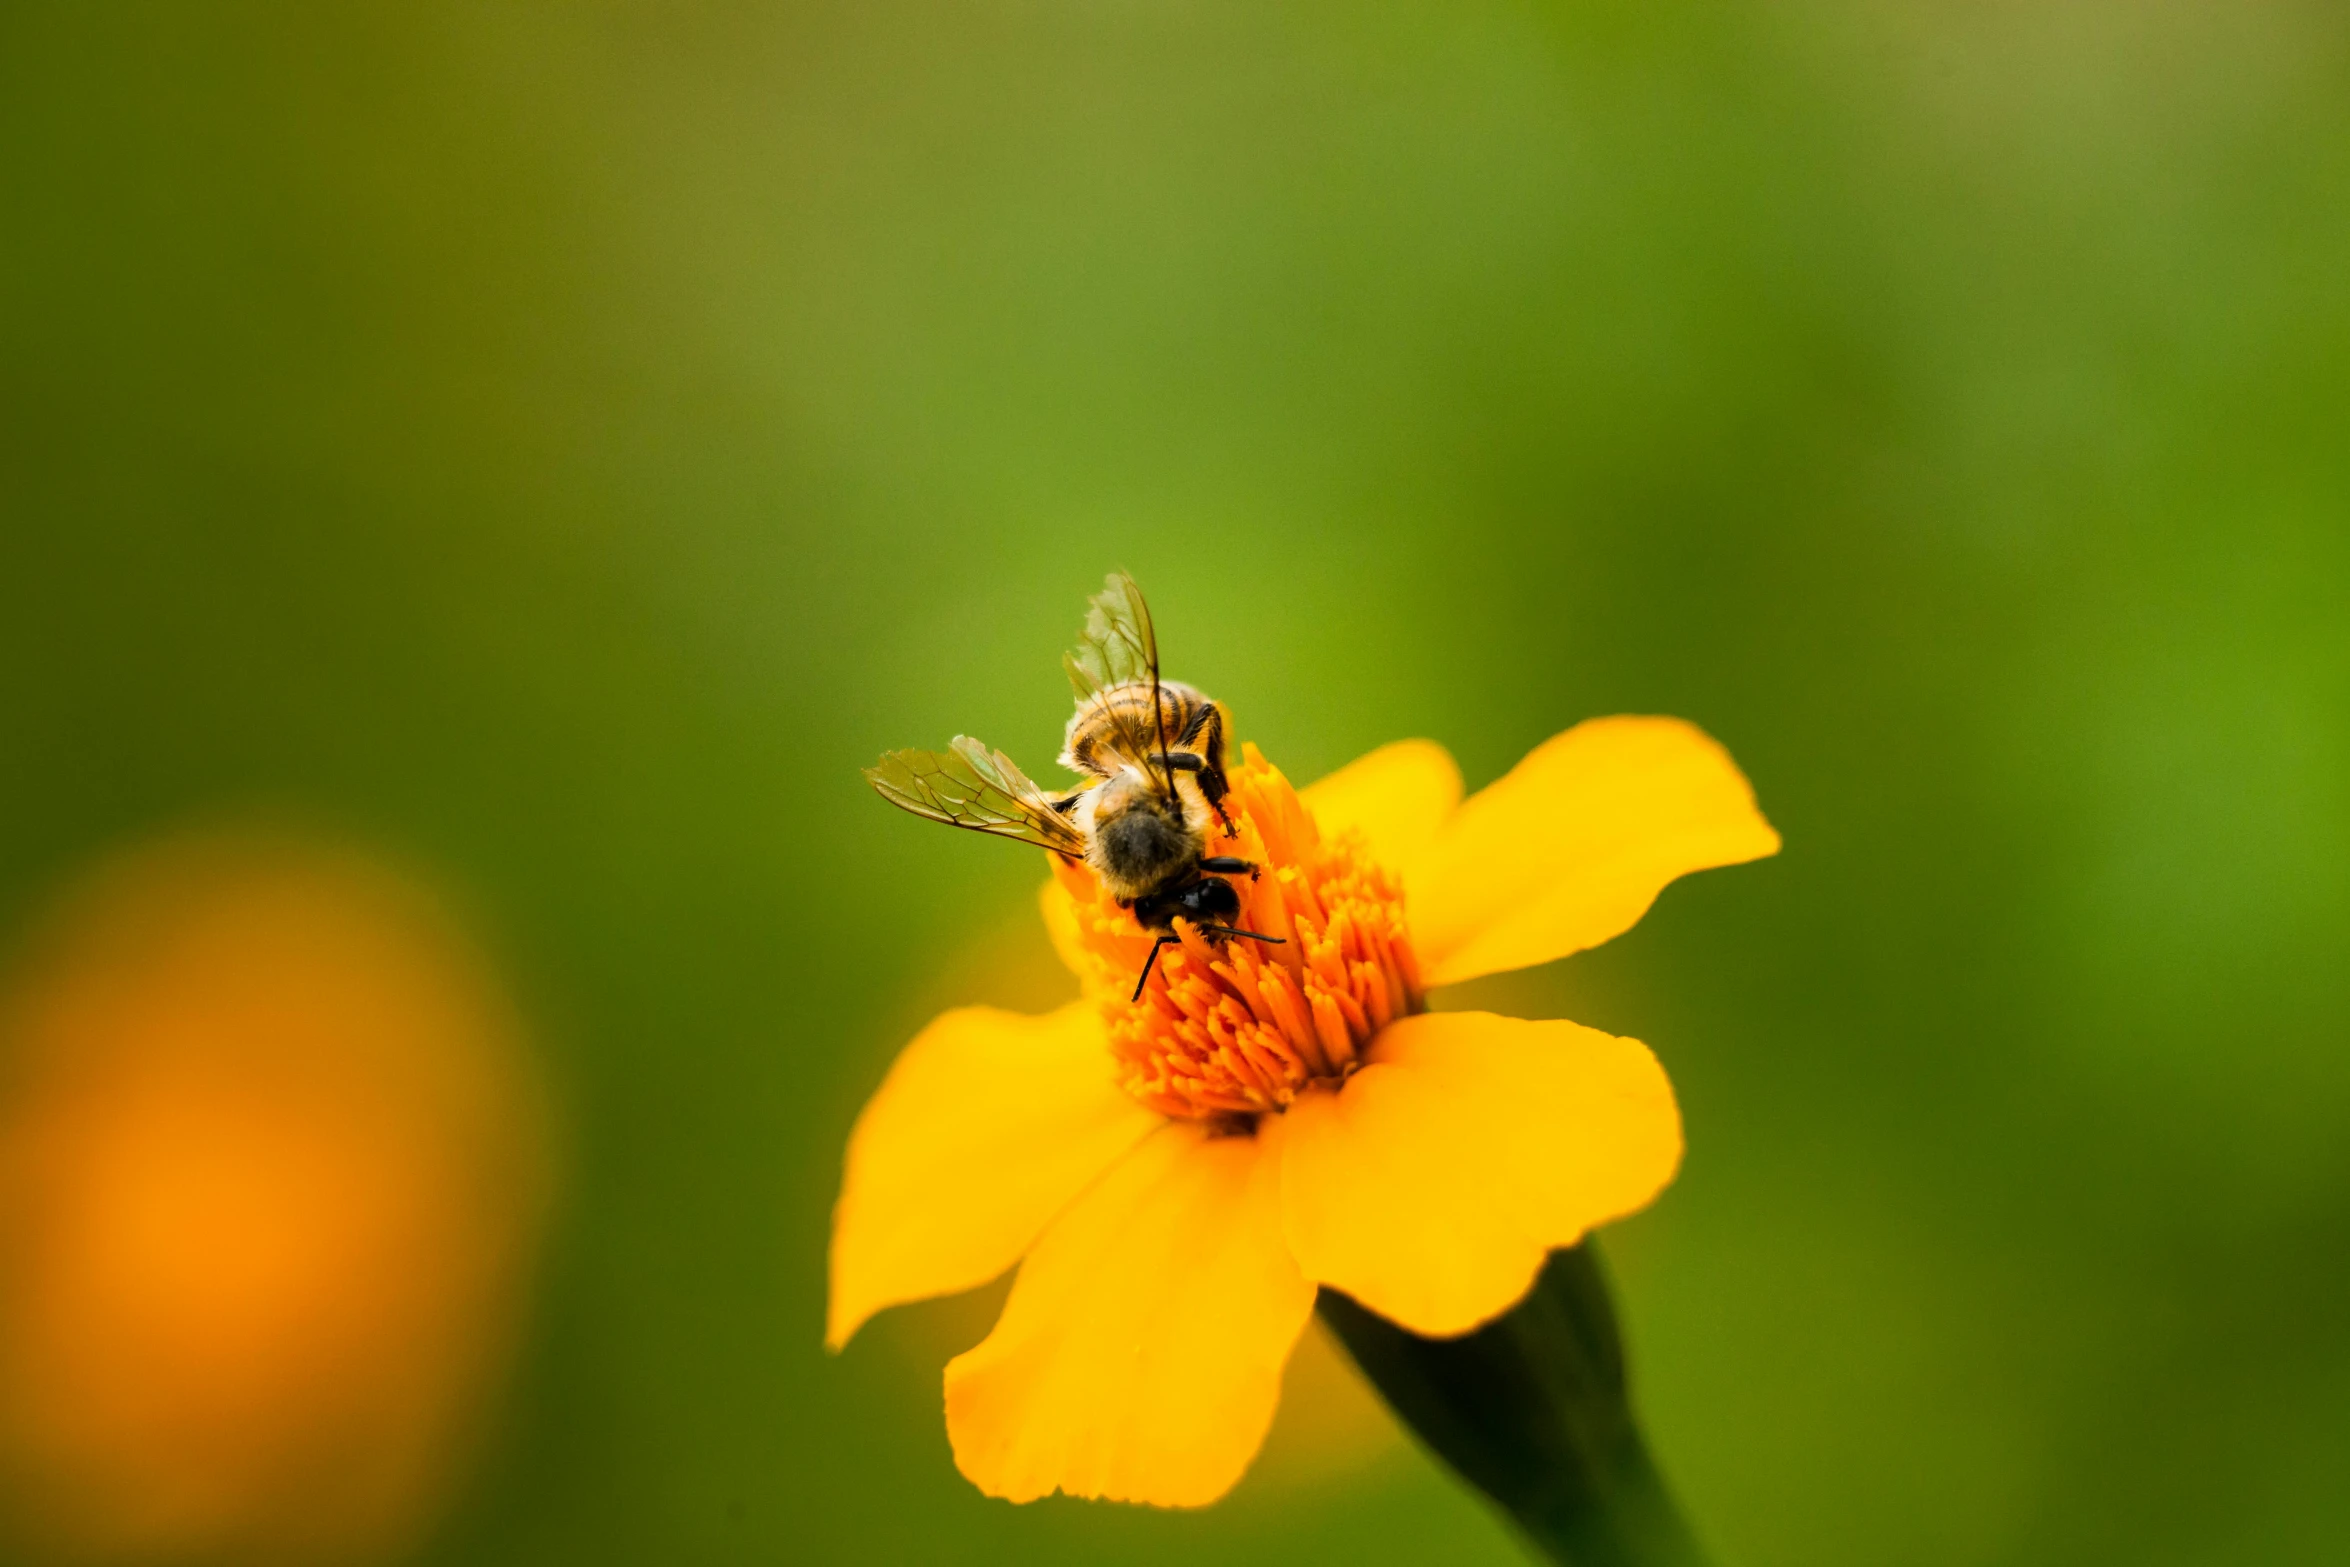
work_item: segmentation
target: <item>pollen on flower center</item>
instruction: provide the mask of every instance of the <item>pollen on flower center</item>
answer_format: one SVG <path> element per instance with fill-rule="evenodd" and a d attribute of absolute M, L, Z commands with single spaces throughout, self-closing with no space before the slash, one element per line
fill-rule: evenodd
<path fill-rule="evenodd" d="M 1290 783 L 1250 745 L 1231 773 L 1225 804 L 1238 836 L 1215 832 L 1210 853 L 1244 858 L 1260 867 L 1258 877 L 1230 876 L 1242 904 L 1237 927 L 1284 939 L 1278 946 L 1237 937 L 1217 946 L 1187 922 L 1177 921 L 1183 944 L 1166 948 L 1139 999 L 1128 1000 L 1154 939 L 1081 865 L 1056 861 L 1056 885 L 1047 892 L 1048 918 L 1103 1014 L 1119 1081 L 1141 1104 L 1174 1118 L 1223 1119 L 1283 1111 L 1311 1082 L 1346 1078 L 1373 1036 L 1394 1018 L 1423 1010 L 1423 991 L 1405 920 L 1401 882 L 1352 831 L 1324 837 Z"/>

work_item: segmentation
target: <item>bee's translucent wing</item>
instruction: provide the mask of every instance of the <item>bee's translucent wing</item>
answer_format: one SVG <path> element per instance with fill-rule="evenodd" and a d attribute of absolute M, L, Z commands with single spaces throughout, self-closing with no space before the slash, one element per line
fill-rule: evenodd
<path fill-rule="evenodd" d="M 1027 842 L 1065 856 L 1082 856 L 1086 844 L 1077 826 L 1053 808 L 1051 801 L 1007 756 L 963 735 L 945 752 L 908 749 L 888 752 L 864 775 L 882 797 L 914 814 L 946 824 Z"/>
<path fill-rule="evenodd" d="M 1063 659 L 1080 705 L 1090 708 L 1106 722 L 1120 752 L 1138 762 L 1166 752 L 1165 715 L 1159 697 L 1159 655 L 1149 609 L 1136 582 L 1123 571 L 1109 575 L 1103 590 L 1089 601 L 1088 617 L 1077 647 Z M 1115 700 L 1113 694 L 1128 686 L 1140 686 L 1139 699 Z"/>
<path fill-rule="evenodd" d="M 1088 618 L 1078 646 L 1065 660 L 1081 695 L 1132 682 L 1156 683 L 1159 671 L 1158 652 L 1149 608 L 1136 582 L 1123 571 L 1109 574 L 1104 589 L 1089 601 Z"/>

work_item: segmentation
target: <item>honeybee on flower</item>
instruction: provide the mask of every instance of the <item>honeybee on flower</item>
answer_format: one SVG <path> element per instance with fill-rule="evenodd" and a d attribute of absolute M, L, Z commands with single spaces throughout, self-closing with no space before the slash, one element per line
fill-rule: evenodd
<path fill-rule="evenodd" d="M 1224 876 L 1258 874 L 1258 865 L 1240 857 L 1208 854 L 1212 822 L 1230 839 L 1238 832 L 1226 809 L 1225 713 L 1221 706 L 1189 686 L 1162 680 L 1155 631 L 1146 602 L 1131 578 L 1118 573 L 1092 602 L 1079 648 L 1064 661 L 1079 700 L 1059 760 L 1087 781 L 1066 799 L 1049 799 L 1008 757 L 965 735 L 946 753 L 912 750 L 888 752 L 865 776 L 885 799 L 929 820 L 1036 844 L 1068 861 L 1082 860 L 1108 892 L 1155 936 L 1130 999 L 1139 999 L 1162 947 L 1178 942 L 1176 920 L 1186 919 L 1212 944 L 1238 937 L 1278 945 L 1282 939 L 1233 926 L 1241 901 Z"/>
<path fill-rule="evenodd" d="M 984 1492 L 1021 1502 L 1055 1492 L 1177 1506 L 1212 1502 L 1240 1478 L 1270 1426 L 1283 1367 L 1324 1286 L 1426 1338 L 1467 1334 L 1523 1298 L 1550 1252 L 1647 1205 L 1673 1176 L 1683 1144 L 1672 1088 L 1646 1045 L 1569 1023 L 1426 1009 L 1431 989 L 1579 952 L 1622 933 L 1680 874 L 1772 855 L 1780 844 L 1727 753 L 1695 727 L 1669 717 L 1596 718 L 1552 738 L 1473 798 L 1443 748 L 1418 739 L 1387 745 L 1300 792 L 1251 745 L 1230 765 L 1222 706 L 1159 677 L 1155 635 L 1138 589 L 1119 574 L 1097 598 L 1072 669 L 1081 699 L 1063 758 L 1086 782 L 1056 798 L 975 740 L 946 753 L 892 753 L 870 776 L 886 797 L 922 815 L 1031 842 L 1051 852 L 1043 918 L 1084 995 L 1041 1018 L 974 1006 L 943 1013 L 907 1046 L 852 1131 L 832 1240 L 828 1342 L 837 1349 L 877 1310 L 1019 1273 L 995 1330 L 945 1370 L 946 1420 L 958 1468 Z M 1131 813 L 1153 822 L 1126 845 L 1114 825 Z"/>

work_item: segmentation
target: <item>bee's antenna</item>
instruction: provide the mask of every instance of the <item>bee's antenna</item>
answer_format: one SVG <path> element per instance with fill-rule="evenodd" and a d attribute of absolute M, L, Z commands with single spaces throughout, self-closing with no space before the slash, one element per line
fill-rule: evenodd
<path fill-rule="evenodd" d="M 1175 788 L 1173 771 L 1170 763 L 1167 742 L 1167 727 L 1163 709 L 1161 685 L 1155 661 L 1152 668 L 1152 691 L 1155 728 L 1159 745 L 1162 778 L 1171 798 L 1181 799 Z"/>
<path fill-rule="evenodd" d="M 1181 937 L 1162 934 L 1155 939 L 1129 1001 L 1139 1001 L 1161 950 L 1169 945 L 1181 945 Z M 1287 939 L 1230 926 L 1206 925 L 1199 927 L 1201 935 L 1217 938 L 1241 937 L 1268 944 L 1283 945 Z"/>
<path fill-rule="evenodd" d="M 1229 926 L 1206 926 L 1201 928 L 1204 935 L 1224 937 L 1243 937 L 1269 944 L 1285 944 L 1287 939 Z"/>
<path fill-rule="evenodd" d="M 1180 943 L 1180 938 L 1162 934 L 1154 942 L 1143 969 L 1138 978 L 1129 1002 L 1138 1002 L 1161 950 L 1166 946 Z"/>

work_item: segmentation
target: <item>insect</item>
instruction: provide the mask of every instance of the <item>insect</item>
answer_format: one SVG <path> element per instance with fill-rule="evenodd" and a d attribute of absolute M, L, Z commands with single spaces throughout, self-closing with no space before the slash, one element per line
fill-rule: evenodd
<path fill-rule="evenodd" d="M 1074 793 L 1055 798 L 1030 780 L 1009 757 L 967 736 L 956 737 L 947 751 L 894 750 L 864 774 L 883 799 L 926 819 L 1030 843 L 1087 866 L 1155 940 L 1132 994 L 1138 1000 L 1162 948 L 1179 941 L 1173 921 L 1181 916 L 1217 945 L 1236 937 L 1277 944 L 1283 939 L 1237 927 L 1241 897 L 1227 877 L 1259 874 L 1251 861 L 1210 853 L 1215 826 L 1231 837 L 1236 831 L 1224 809 L 1227 717 L 1221 705 L 1191 686 L 1162 679 L 1153 622 L 1133 578 L 1116 572 L 1092 600 L 1078 647 L 1063 660 L 1077 698 L 1059 761 L 1086 780 Z"/>

